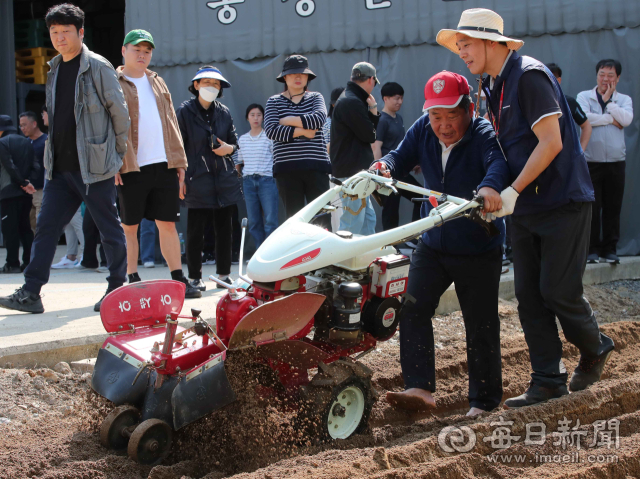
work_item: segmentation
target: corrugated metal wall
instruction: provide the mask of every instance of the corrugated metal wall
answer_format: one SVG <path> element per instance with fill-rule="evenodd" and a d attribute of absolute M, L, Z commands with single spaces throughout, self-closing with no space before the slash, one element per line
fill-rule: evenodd
<path fill-rule="evenodd" d="M 237 36 L 230 33 L 219 37 L 213 42 L 197 37 L 204 25 L 217 35 L 223 31 L 214 12 L 202 7 L 203 1 L 172 2 L 161 0 L 150 7 L 149 0 L 127 0 L 127 28 L 149 28 L 158 47 L 154 53 L 154 67 L 167 82 L 176 106 L 191 96 L 186 89 L 198 66 L 204 63 L 215 63 L 232 84 L 232 88 L 225 91 L 222 102 L 230 108 L 240 135 L 249 129 L 244 117 L 246 106 L 253 102 L 265 104 L 269 96 L 279 93 L 283 86 L 275 80 L 290 46 L 297 45 L 308 56 L 311 68 L 319 77 L 311 84 L 311 89 L 322 93 L 327 100 L 332 89 L 346 84 L 352 66 L 359 61 L 368 60 L 376 66 L 381 82 L 398 81 L 405 89 L 405 101 L 401 112 L 407 129 L 422 113 L 424 84 L 430 76 L 444 69 L 464 74 L 473 86 L 477 84 L 458 57 L 432 41 L 439 27 L 456 27 L 461 9 L 479 6 L 496 9 L 506 20 L 506 33 L 526 40 L 522 53 L 546 62 L 557 62 L 563 70 L 563 89 L 572 95 L 595 86 L 595 65 L 601 58 L 618 58 L 623 64 L 623 73 L 617 90 L 631 96 L 636 105 L 640 105 L 640 29 L 639 25 L 640 1 L 514 0 L 443 2 L 435 0 L 393 0 L 392 5 L 401 7 L 403 28 L 391 28 L 383 21 L 372 24 L 363 0 L 315 0 L 318 10 L 309 18 L 293 19 L 309 30 L 291 35 L 290 29 L 278 27 L 277 33 L 263 31 L 268 22 L 262 17 L 266 8 L 282 10 L 284 18 L 296 9 L 294 0 L 250 0 L 236 5 L 238 23 L 244 18 L 261 19 L 254 31 Z M 622 236 L 618 247 L 621 254 L 640 254 L 640 227 L 636 211 L 640 204 L 640 189 L 635 188 L 636 178 L 640 177 L 640 115 L 625 131 L 627 146 L 627 185 L 622 215 Z M 333 8 L 335 3 L 341 3 L 351 14 L 353 31 L 347 32 L 343 19 L 334 17 L 337 26 L 323 24 L 323 36 L 314 24 L 323 20 L 312 21 L 323 5 Z M 327 42 L 339 42 L 352 47 L 333 51 L 305 50 L 309 38 L 320 35 Z M 217 58 L 241 58 L 239 53 L 248 45 L 253 49 L 254 59 L 217 61 Z M 410 222 L 410 206 L 404 202 L 400 220 Z M 410 45 L 395 44 L 392 35 L 401 35 Z M 393 21 L 395 9 L 380 10 Z M 427 6 L 410 11 L 403 8 L 418 4 Z M 142 25 L 132 20 L 145 17 L 148 23 Z M 427 7 L 438 11 L 425 17 Z M 373 94 L 382 102 L 378 87 Z M 530 32 L 530 35 L 511 34 L 515 32 Z M 180 3 L 181 8 L 169 5 Z M 374 42 L 369 46 L 364 39 Z M 266 51 L 273 53 L 265 58 Z"/>
<path fill-rule="evenodd" d="M 416 45 L 434 43 L 436 33 L 442 28 L 455 28 L 463 9 L 483 6 L 500 12 L 505 21 L 505 34 L 520 36 L 535 36 L 640 26 L 640 3 L 636 0 L 470 0 L 462 2 L 444 2 L 440 0 L 263 0 L 218 0 L 207 2 L 203 0 L 127 0 L 126 28 L 143 28 L 152 32 L 157 48 L 154 61 L 156 65 L 168 66 L 217 61 L 271 57 L 285 53 L 301 53 L 341 51 L 356 49 Z"/>

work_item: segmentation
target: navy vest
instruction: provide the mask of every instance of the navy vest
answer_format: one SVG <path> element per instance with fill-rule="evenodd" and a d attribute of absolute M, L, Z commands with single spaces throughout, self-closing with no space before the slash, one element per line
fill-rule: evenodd
<path fill-rule="evenodd" d="M 516 203 L 514 215 L 521 215 L 537 213 L 557 208 L 571 202 L 594 202 L 594 192 L 585 157 L 579 141 L 579 136 L 567 102 L 556 79 L 544 65 L 536 59 L 526 56 L 519 56 L 514 50 L 501 75 L 496 78 L 493 90 L 489 90 L 490 78 L 486 78 L 482 84 L 492 112 L 498 112 L 501 93 L 504 83 L 503 112 L 495 115 L 496 122 L 500 116 L 499 133 L 499 140 L 507 160 L 513 182 L 521 172 L 539 141 L 522 113 L 518 100 L 519 79 L 525 72 L 536 69 L 544 72 L 549 78 L 553 86 L 562 114 L 559 120 L 563 149 L 543 172 L 528 186 L 521 193 Z"/>

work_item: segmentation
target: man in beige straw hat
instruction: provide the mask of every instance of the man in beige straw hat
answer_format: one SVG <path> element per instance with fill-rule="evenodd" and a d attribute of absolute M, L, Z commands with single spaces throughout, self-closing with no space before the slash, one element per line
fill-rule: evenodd
<path fill-rule="evenodd" d="M 505 407 L 514 408 L 531 405 L 568 394 L 566 383 L 568 376 L 562 360 L 562 346 L 555 319 L 559 319 L 565 338 L 580 349 L 581 358 L 569 384 L 571 391 L 582 390 L 600 379 L 605 364 L 614 347 L 613 340 L 600 332 L 592 309 L 583 295 L 582 276 L 586 264 L 592 205 L 594 194 L 586 162 L 567 102 L 557 80 L 539 60 L 516 53 L 525 42 L 504 36 L 502 18 L 495 12 L 485 9 L 470 9 L 463 12 L 457 28 L 438 32 L 437 42 L 460 56 L 472 74 L 489 74 L 481 86 L 486 95 L 489 116 L 508 163 L 511 176 L 511 185 L 501 192 L 502 206 L 494 215 L 501 216 L 512 214 L 512 245 L 514 258 L 515 288 L 520 319 L 529 349 L 532 371 L 530 386 L 522 395 L 505 401 Z"/>

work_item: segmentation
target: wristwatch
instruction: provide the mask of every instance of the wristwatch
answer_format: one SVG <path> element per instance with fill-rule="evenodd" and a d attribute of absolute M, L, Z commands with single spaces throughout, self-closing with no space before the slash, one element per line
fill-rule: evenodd
<path fill-rule="evenodd" d="M 373 109 L 377 108 L 378 104 L 377 106 L 377 103 L 373 105 L 368 107 L 370 109 L 368 110 L 373 110 Z"/>

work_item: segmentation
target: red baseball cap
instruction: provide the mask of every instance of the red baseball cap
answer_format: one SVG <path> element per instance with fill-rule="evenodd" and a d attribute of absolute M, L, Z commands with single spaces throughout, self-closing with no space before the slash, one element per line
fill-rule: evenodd
<path fill-rule="evenodd" d="M 470 91 L 469 84 L 464 76 L 448 71 L 443 71 L 430 78 L 426 84 L 424 90 L 425 100 L 423 111 L 427 111 L 433 108 L 455 108 L 460 102 L 464 95 L 469 95 Z"/>

